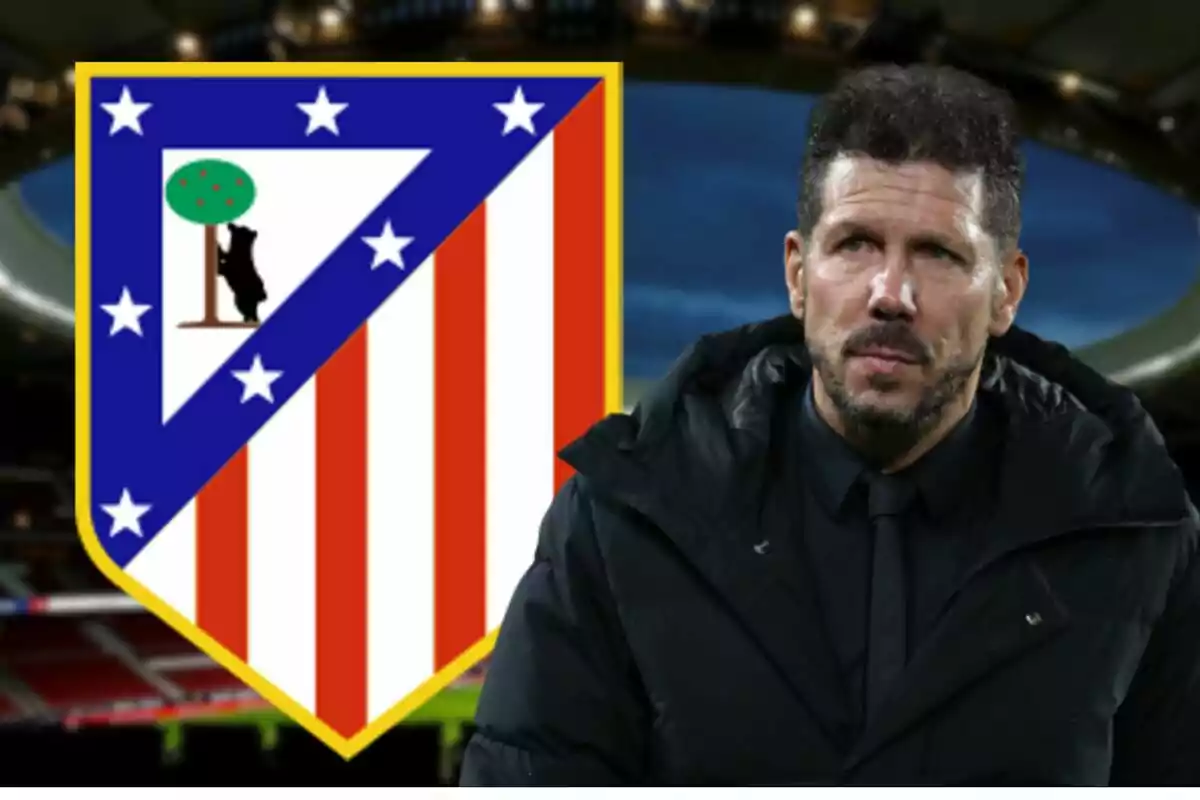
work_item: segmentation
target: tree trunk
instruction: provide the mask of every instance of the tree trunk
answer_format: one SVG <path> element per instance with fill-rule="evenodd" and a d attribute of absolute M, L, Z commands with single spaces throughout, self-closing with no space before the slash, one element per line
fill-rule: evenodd
<path fill-rule="evenodd" d="M 218 286 L 217 257 L 218 243 L 216 225 L 205 225 L 205 288 L 204 325 L 215 325 L 218 321 L 217 308 Z"/>

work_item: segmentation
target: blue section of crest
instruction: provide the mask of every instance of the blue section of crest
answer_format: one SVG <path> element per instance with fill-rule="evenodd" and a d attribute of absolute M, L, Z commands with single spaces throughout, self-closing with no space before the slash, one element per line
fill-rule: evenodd
<path fill-rule="evenodd" d="M 117 564 L 124 567 L 325 361 L 599 82 L 592 78 L 434 78 L 290 79 L 139 78 L 94 80 L 91 140 L 91 385 L 92 461 L 90 471 L 94 520 L 100 541 Z M 431 154 L 355 229 L 345 231 L 345 240 L 164 426 L 162 422 L 161 272 L 163 192 L 162 151 L 168 148 L 428 148 Z M 112 318 L 98 307 L 115 301 L 127 286 L 136 302 L 154 306 L 141 320 L 145 335 L 109 334 Z M 272 387 L 275 402 L 241 402 L 242 387 L 231 371 L 248 369 L 257 354 L 267 369 L 284 371 Z M 377 236 L 390 219 L 397 235 L 414 238 L 403 252 L 404 272 L 388 264 L 371 270 L 372 252 L 361 237 Z M 323 86 L 332 102 L 350 104 L 337 118 L 339 136 L 321 129 L 306 137 L 307 118 L 296 103 L 311 103 Z M 536 136 L 520 129 L 502 136 L 505 118 L 492 104 L 511 101 L 518 84 L 529 102 L 545 105 L 534 117 Z M 140 118 L 142 136 L 126 128 L 110 135 L 112 117 L 100 105 L 117 101 L 126 86 L 135 102 L 153 104 Z M 112 518 L 100 506 L 117 503 L 126 489 L 134 502 L 151 506 L 141 518 L 142 538 L 127 530 L 109 536 Z"/>

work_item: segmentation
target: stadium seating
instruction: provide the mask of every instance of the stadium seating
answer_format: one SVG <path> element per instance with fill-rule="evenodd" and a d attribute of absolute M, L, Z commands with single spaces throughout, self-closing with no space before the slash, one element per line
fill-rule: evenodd
<path fill-rule="evenodd" d="M 131 701 L 160 699 L 157 691 L 128 668 L 115 659 L 102 656 L 53 661 L 17 661 L 8 668 L 23 684 L 36 693 L 50 708 L 75 709 L 110 703 L 115 699 Z"/>
<path fill-rule="evenodd" d="M 169 626 L 157 618 L 147 614 L 123 614 L 104 617 L 102 621 L 139 655 L 145 657 L 185 654 L 195 652 L 195 648 Z"/>
<path fill-rule="evenodd" d="M 94 655 L 98 653 L 95 646 L 84 634 L 77 619 L 49 617 L 16 617 L 0 621 L 0 656 L 12 661 L 58 659 Z"/>
<path fill-rule="evenodd" d="M 206 694 L 239 689 L 243 689 L 244 685 L 240 680 L 224 669 L 218 666 L 199 669 L 172 670 L 166 675 L 173 683 L 190 694 Z"/>

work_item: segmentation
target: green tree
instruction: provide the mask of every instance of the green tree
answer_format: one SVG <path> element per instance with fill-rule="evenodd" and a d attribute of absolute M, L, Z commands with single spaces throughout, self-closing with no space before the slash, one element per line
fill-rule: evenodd
<path fill-rule="evenodd" d="M 218 270 L 218 256 L 217 226 L 229 223 L 239 218 L 251 208 L 256 198 L 255 184 L 247 172 L 235 164 L 217 159 L 205 159 L 191 162 L 179 168 L 170 176 L 165 190 L 166 202 L 175 213 L 187 221 L 204 226 L 205 242 L 205 302 L 204 321 L 199 325 L 211 327 L 220 325 L 217 314 Z"/>

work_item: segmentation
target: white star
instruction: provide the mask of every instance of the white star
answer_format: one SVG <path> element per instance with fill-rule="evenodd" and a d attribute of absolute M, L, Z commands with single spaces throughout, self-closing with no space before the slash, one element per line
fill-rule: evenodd
<path fill-rule="evenodd" d="M 401 253 L 414 239 L 410 237 L 399 237 L 395 235 L 390 220 L 387 220 L 380 235 L 375 237 L 370 236 L 362 237 L 364 242 L 374 250 L 374 258 L 370 268 L 374 269 L 385 263 L 391 263 L 403 270 L 405 267 Z"/>
<path fill-rule="evenodd" d="M 114 504 L 101 504 L 101 509 L 112 518 L 113 522 L 110 532 L 110 537 L 114 537 L 123 530 L 127 530 L 142 539 L 143 533 L 139 519 L 150 510 L 151 504 L 137 504 L 132 500 L 129 490 L 125 488 L 118 502 Z"/>
<path fill-rule="evenodd" d="M 256 354 L 250 370 L 233 370 L 232 375 L 243 384 L 243 391 L 240 403 L 245 403 L 250 399 L 257 396 L 266 399 L 270 404 L 274 402 L 271 386 L 283 373 L 278 370 L 265 370 L 260 355 Z"/>
<path fill-rule="evenodd" d="M 326 88 L 322 86 L 315 101 L 311 103 L 298 103 L 297 107 L 309 117 L 306 135 L 310 135 L 317 130 L 323 128 L 338 136 L 339 132 L 336 117 L 348 107 L 348 103 L 331 103 L 326 92 Z"/>
<path fill-rule="evenodd" d="M 125 85 L 117 102 L 102 103 L 101 107 L 112 116 L 112 123 L 110 129 L 110 136 L 124 128 L 128 128 L 139 135 L 143 134 L 140 122 L 140 116 L 153 105 L 147 102 L 139 103 L 133 101 L 129 88 Z"/>
<path fill-rule="evenodd" d="M 494 107 L 505 116 L 505 124 L 501 135 L 507 135 L 518 128 L 524 129 L 531 134 L 536 134 L 532 117 L 544 107 L 545 103 L 530 103 L 526 101 L 522 88 L 517 86 L 512 100 L 506 103 L 493 103 Z"/>
<path fill-rule="evenodd" d="M 143 335 L 140 319 L 145 313 L 151 309 L 151 305 L 138 304 L 133 301 L 128 287 L 124 287 L 118 303 L 101 305 L 102 310 L 112 316 L 112 325 L 110 331 L 110 336 L 114 336 L 121 330 L 132 330 L 138 337 Z"/>

